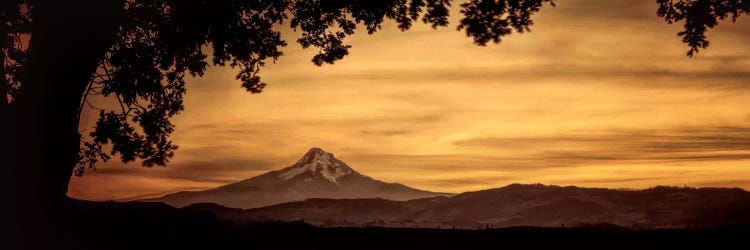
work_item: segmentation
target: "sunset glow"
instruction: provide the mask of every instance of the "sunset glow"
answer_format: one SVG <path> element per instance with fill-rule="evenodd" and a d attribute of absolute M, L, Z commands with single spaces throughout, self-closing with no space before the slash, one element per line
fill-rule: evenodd
<path fill-rule="evenodd" d="M 682 24 L 668 24 L 656 16 L 655 1 L 605 1 L 563 0 L 534 17 L 532 32 L 507 36 L 501 43 L 480 47 L 455 29 L 458 13 L 452 12 L 451 27 L 434 30 L 421 24 L 402 34 L 391 21 L 380 32 L 370 36 L 363 32 L 348 40 L 353 47 L 349 56 L 333 65 L 318 67 L 309 62 L 316 51 L 302 49 L 295 41 L 298 34 L 288 29 L 281 29 L 289 45 L 283 57 L 263 69 L 262 75 L 269 84 L 262 94 L 252 95 L 241 88 L 232 68 L 211 67 L 203 78 L 189 78 L 184 112 L 175 120 L 176 128 L 172 138 L 180 147 L 167 167 L 144 168 L 135 163 L 125 165 L 115 159 L 71 180 L 69 196 L 97 200 L 124 200 L 153 197 L 177 191 L 213 188 L 291 165 L 311 147 L 321 147 L 366 176 L 432 191 L 454 193 L 498 187 L 513 183 L 536 183 L 617 188 L 644 188 L 658 185 L 735 187 L 750 188 L 750 19 L 740 18 L 737 23 L 726 22 L 709 32 L 711 47 L 692 58 L 685 57 L 686 47 L 676 35 Z M 97 117 L 94 110 L 84 116 L 80 129 L 90 129 Z"/>

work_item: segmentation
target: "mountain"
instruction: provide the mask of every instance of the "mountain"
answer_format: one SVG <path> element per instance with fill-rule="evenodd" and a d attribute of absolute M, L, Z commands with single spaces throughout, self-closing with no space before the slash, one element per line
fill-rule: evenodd
<path fill-rule="evenodd" d="M 451 195 L 444 193 L 437 193 L 416 189 L 397 183 L 386 183 L 361 174 L 351 168 L 345 163 L 335 158 L 334 155 L 319 148 L 311 148 L 301 159 L 291 166 L 280 170 L 270 172 L 241 181 L 216 188 L 202 191 L 186 191 L 170 194 L 150 201 L 161 201 L 171 205 L 180 207 L 196 203 L 215 203 L 226 207 L 243 208 L 253 208 L 313 198 L 334 198 L 338 199 L 353 198 L 382 198 L 392 200 L 406 200 L 438 196 Z"/>
<path fill-rule="evenodd" d="M 666 227 L 682 227 L 724 225 L 736 222 L 750 223 L 750 192 L 736 188 L 682 188 L 661 186 L 642 190 L 623 190 L 615 189 L 548 186 L 539 184 L 531 185 L 514 184 L 502 188 L 462 193 L 420 212 L 414 216 L 413 220 L 426 220 L 465 225 L 480 224 L 489 224 L 499 226 L 553 226 L 606 223 L 624 226 Z"/>
<path fill-rule="evenodd" d="M 591 188 L 512 184 L 501 188 L 459 194 L 451 197 L 440 197 L 402 201 L 393 201 L 381 199 L 312 199 L 247 210 L 227 208 L 213 204 L 197 204 L 184 208 L 190 210 L 207 210 L 213 212 L 219 219 L 241 223 L 264 221 L 292 221 L 301 220 L 320 226 L 377 226 L 400 227 L 442 227 L 477 228 L 489 225 L 496 227 L 525 226 L 553 227 L 607 224 L 639 228 L 672 228 L 709 227 L 735 225 L 750 225 L 750 192 L 736 188 L 692 188 L 658 187 L 641 190 L 622 190 Z"/>

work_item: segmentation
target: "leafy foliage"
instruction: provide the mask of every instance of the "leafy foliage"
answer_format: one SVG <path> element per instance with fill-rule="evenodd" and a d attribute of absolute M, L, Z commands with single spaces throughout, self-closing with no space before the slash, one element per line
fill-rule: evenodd
<path fill-rule="evenodd" d="M 701 49 L 705 49 L 710 45 L 705 33 L 710 29 L 718 25 L 719 21 L 731 17 L 733 23 L 741 14 L 750 15 L 750 1 L 746 0 L 657 0 L 659 7 L 656 15 L 664 18 L 669 24 L 685 20 L 684 29 L 677 34 L 682 37 L 682 41 L 690 47 L 686 55 L 691 57 Z"/>
<path fill-rule="evenodd" d="M 465 29 L 467 36 L 473 37 L 475 44 L 483 46 L 489 42 L 500 43 L 502 36 L 511 34 L 514 29 L 521 34 L 526 31 L 530 31 L 529 26 L 534 23 L 531 19 L 531 15 L 539 11 L 544 2 L 548 2 L 554 6 L 554 2 L 550 0 L 531 0 L 509 1 L 498 1 L 472 0 L 461 5 L 462 8 L 461 13 L 465 16 L 459 23 L 458 30 Z"/>
<path fill-rule="evenodd" d="M 13 96 L 17 95 L 20 86 L 22 71 L 22 67 L 26 62 L 29 56 L 27 48 L 28 44 L 24 44 L 24 37 L 28 37 L 31 27 L 30 23 L 29 10 L 24 6 L 22 6 L 23 0 L 9 0 L 0 2 L 0 72 L 4 75 L 0 79 L 0 107 L 6 104 L 12 104 L 14 101 Z"/>

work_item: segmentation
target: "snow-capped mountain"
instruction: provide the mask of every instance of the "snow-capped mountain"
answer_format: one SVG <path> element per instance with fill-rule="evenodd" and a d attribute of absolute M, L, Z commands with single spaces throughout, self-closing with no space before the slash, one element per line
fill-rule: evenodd
<path fill-rule="evenodd" d="M 298 175 L 306 173 L 311 173 L 315 179 L 307 178 L 304 180 L 307 182 L 313 181 L 322 177 L 334 183 L 338 183 L 339 178 L 352 174 L 359 174 L 349 167 L 343 162 L 333 157 L 333 154 L 326 152 L 319 148 L 313 148 L 296 163 L 292 166 L 279 171 L 278 177 L 286 181 L 290 180 Z"/>
<path fill-rule="evenodd" d="M 180 207 L 196 203 L 214 203 L 229 207 L 242 208 L 253 208 L 312 198 L 381 198 L 393 200 L 406 200 L 429 197 L 451 195 L 444 193 L 438 193 L 415 189 L 398 183 L 387 183 L 373 179 L 357 172 L 342 161 L 336 159 L 332 153 L 326 152 L 319 148 L 311 148 L 301 159 L 291 166 L 280 170 L 270 172 L 241 181 L 216 188 L 202 191 L 186 191 L 174 193 L 150 201 L 160 201 Z"/>

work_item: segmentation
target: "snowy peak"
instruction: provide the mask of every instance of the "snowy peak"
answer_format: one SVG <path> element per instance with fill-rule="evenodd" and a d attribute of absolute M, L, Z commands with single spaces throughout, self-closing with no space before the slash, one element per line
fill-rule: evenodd
<path fill-rule="evenodd" d="M 344 176 L 357 173 L 343 162 L 335 158 L 333 154 L 325 151 L 319 148 L 311 148 L 298 162 L 291 166 L 279 171 L 278 177 L 283 180 L 289 180 L 301 174 L 307 173 L 311 174 L 314 178 L 323 178 L 334 183 L 338 183 L 338 179 Z"/>
<path fill-rule="evenodd" d="M 317 160 L 325 161 L 329 161 L 334 158 L 333 154 L 325 151 L 320 148 L 315 147 L 310 149 L 309 149 L 307 153 L 305 153 L 299 161 L 293 165 L 305 165 Z"/>
<path fill-rule="evenodd" d="M 319 148 L 312 148 L 295 163 L 288 167 L 278 170 L 269 172 L 237 182 L 211 189 L 201 191 L 181 192 L 166 195 L 153 201 L 162 201 L 174 206 L 184 206 L 196 203 L 203 203 L 210 202 L 229 207 L 244 208 L 255 208 L 289 202 L 315 198 L 343 199 L 380 198 L 394 200 L 407 200 L 446 195 L 412 188 L 398 183 L 386 183 L 366 176 L 359 173 L 340 160 L 336 159 L 334 155 Z"/>

